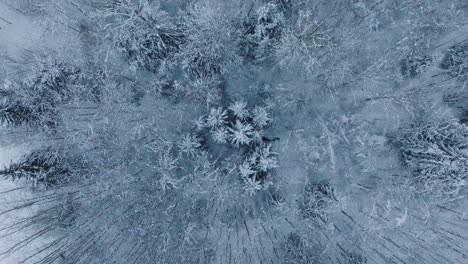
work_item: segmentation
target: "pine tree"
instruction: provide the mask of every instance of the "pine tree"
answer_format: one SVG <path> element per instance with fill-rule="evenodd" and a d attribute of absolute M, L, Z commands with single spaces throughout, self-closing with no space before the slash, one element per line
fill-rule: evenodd
<path fill-rule="evenodd" d="M 38 127 L 55 127 L 59 119 L 58 112 L 59 106 L 68 102 L 81 92 L 85 93 L 87 92 L 76 89 L 81 80 L 82 71 L 78 68 L 47 56 L 43 57 L 39 56 L 34 56 L 34 69 L 26 79 L 16 81 L 6 82 L 0 90 L 0 121 L 5 124 L 14 126 L 23 125 L 28 125 Z"/>
<path fill-rule="evenodd" d="M 241 42 L 242 52 L 244 56 L 257 62 L 261 62 L 269 57 L 281 38 L 282 33 L 285 22 L 284 14 L 277 3 L 269 2 L 259 7 L 256 11 L 253 17 L 249 18 L 244 24 L 243 33 L 243 37 Z"/>
<path fill-rule="evenodd" d="M 194 156 L 197 154 L 198 150 L 201 146 L 200 139 L 193 135 L 189 134 L 183 136 L 178 146 L 181 152 L 185 154 L 190 156 Z"/>
<path fill-rule="evenodd" d="M 250 114 L 247 108 L 247 103 L 244 101 L 235 101 L 229 106 L 229 110 L 232 112 L 235 117 L 243 121 L 244 120 L 249 117 Z"/>
<path fill-rule="evenodd" d="M 30 153 L 23 156 L 17 161 L 11 164 L 5 169 L 0 171 L 0 175 L 12 180 L 24 180 L 32 182 L 36 184 L 41 184 L 47 186 L 52 186 L 71 181 L 74 174 L 80 172 L 82 173 L 89 172 L 89 167 L 70 152 L 63 149 L 58 149 L 49 147 L 44 149 L 35 150 Z"/>
<path fill-rule="evenodd" d="M 257 106 L 253 109 L 252 114 L 253 124 L 257 127 L 262 128 L 267 126 L 271 120 L 267 111 L 264 107 Z"/>
<path fill-rule="evenodd" d="M 213 108 L 210 110 L 210 114 L 207 116 L 206 120 L 206 124 L 209 128 L 214 129 L 220 127 L 221 127 L 226 124 L 227 112 L 223 109 L 220 107 L 218 108 Z"/>
<path fill-rule="evenodd" d="M 236 121 L 232 128 L 228 128 L 231 134 L 230 139 L 233 144 L 237 146 L 249 144 L 252 140 L 253 132 L 253 128 L 249 123 L 240 121 L 241 120 L 236 120 Z"/>
<path fill-rule="evenodd" d="M 0 89 L 0 121 L 4 124 L 15 126 L 21 125 L 26 123 L 30 123 L 38 119 L 37 114 L 34 110 L 28 103 L 26 98 L 18 94 L 18 90 L 9 87 Z"/>

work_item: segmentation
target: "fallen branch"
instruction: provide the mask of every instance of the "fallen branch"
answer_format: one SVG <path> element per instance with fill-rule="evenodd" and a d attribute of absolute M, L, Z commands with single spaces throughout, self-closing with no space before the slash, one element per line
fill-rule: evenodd
<path fill-rule="evenodd" d="M 1 17 L 0 16 L 0 20 L 2 20 L 11 25 L 12 23 L 9 21 Z"/>

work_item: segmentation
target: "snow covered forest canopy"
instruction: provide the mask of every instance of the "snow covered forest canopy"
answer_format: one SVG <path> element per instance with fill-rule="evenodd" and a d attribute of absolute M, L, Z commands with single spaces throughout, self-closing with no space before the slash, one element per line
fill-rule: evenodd
<path fill-rule="evenodd" d="M 312 264 L 395 264 L 468 263 L 468 72 L 468 1 L 461 0 L 0 0 L 0 264 L 177 264 L 182 263 L 219 264 Z"/>

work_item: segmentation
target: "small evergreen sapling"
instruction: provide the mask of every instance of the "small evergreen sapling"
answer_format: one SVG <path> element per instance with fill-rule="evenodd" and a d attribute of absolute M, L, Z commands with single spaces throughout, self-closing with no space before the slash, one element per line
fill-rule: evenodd
<path fill-rule="evenodd" d="M 182 139 L 178 145 L 180 150 L 182 153 L 190 156 L 194 156 L 197 154 L 198 150 L 201 146 L 200 139 L 193 135 L 189 134 L 182 136 Z"/>
<path fill-rule="evenodd" d="M 270 119 L 269 114 L 267 111 L 265 107 L 256 106 L 253 110 L 252 113 L 252 123 L 257 127 L 262 128 L 266 126 L 271 122 L 271 117 Z"/>
<path fill-rule="evenodd" d="M 251 177 L 246 177 L 248 178 L 243 178 L 244 182 L 244 184 L 243 188 L 247 194 L 248 193 L 251 196 L 253 196 L 259 191 L 262 189 L 262 183 L 259 181 L 258 181 Z"/>
<path fill-rule="evenodd" d="M 247 108 L 247 104 L 245 101 L 239 100 L 241 101 L 236 101 L 230 105 L 228 109 L 229 109 L 236 118 L 242 121 L 249 117 L 250 114 Z"/>
<path fill-rule="evenodd" d="M 210 110 L 210 114 L 207 117 L 205 123 L 209 128 L 214 129 L 224 126 L 224 125 L 226 122 L 227 117 L 227 113 L 226 110 L 225 110 L 220 107 L 218 108 L 213 108 Z"/>
<path fill-rule="evenodd" d="M 254 152 L 250 158 L 250 162 L 251 164 L 255 164 L 256 170 L 265 173 L 277 167 L 277 161 L 275 157 L 276 153 L 272 151 L 272 145 L 270 144 L 262 144 L 260 147 L 256 148 Z"/>
<path fill-rule="evenodd" d="M 228 130 L 224 127 L 219 127 L 221 128 L 218 128 L 213 131 L 212 132 L 212 137 L 215 142 L 219 144 L 223 144 L 227 143 L 229 138 L 229 134 Z"/>
<path fill-rule="evenodd" d="M 243 180 L 246 184 L 245 189 L 250 195 L 254 195 L 256 191 L 260 190 L 263 184 L 270 180 L 271 176 L 271 171 L 278 167 L 276 157 L 276 153 L 272 152 L 271 148 L 271 144 L 261 144 L 255 148 L 253 153 L 249 154 L 249 155 L 239 167 L 239 171 L 241 176 Z"/>
<path fill-rule="evenodd" d="M 243 146 L 257 145 L 262 142 L 263 136 L 263 130 L 272 122 L 267 107 L 257 106 L 249 110 L 246 103 L 242 101 L 233 102 L 226 110 L 221 107 L 212 108 L 207 116 L 202 117 L 194 121 L 198 131 L 205 129 L 208 129 L 214 140 L 218 143 L 230 143 L 238 147 Z"/>
<path fill-rule="evenodd" d="M 252 125 L 246 122 L 243 122 L 239 120 L 236 120 L 233 126 L 228 128 L 228 129 L 230 133 L 230 140 L 235 146 L 247 145 L 252 141 L 253 129 Z"/>

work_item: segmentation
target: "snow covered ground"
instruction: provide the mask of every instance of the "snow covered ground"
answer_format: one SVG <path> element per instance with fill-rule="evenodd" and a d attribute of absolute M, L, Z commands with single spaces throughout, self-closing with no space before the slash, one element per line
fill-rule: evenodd
<path fill-rule="evenodd" d="M 17 10 L 9 4 L 4 2 L 0 2 L 0 47 L 2 51 L 6 51 L 9 55 L 14 55 L 23 49 L 40 44 L 38 42 L 43 32 L 41 28 L 36 25 L 28 18 L 24 16 Z"/>

